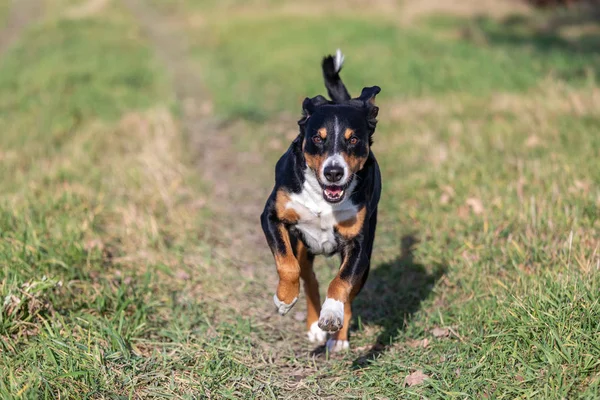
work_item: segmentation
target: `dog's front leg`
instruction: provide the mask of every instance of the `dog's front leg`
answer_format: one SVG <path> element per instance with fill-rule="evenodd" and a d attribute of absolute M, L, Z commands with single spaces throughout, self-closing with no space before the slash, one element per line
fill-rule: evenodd
<path fill-rule="evenodd" d="M 348 330 L 352 314 L 351 307 L 351 303 L 362 287 L 367 276 L 369 268 L 369 258 L 367 253 L 364 248 L 364 243 L 355 239 L 349 243 L 342 253 L 342 262 L 337 276 L 333 279 L 328 288 L 327 297 L 322 307 L 319 320 L 318 325 L 322 330 L 332 333 L 331 337 L 327 342 L 327 346 L 330 351 L 339 351 L 349 348 L 348 335 Z"/>
<path fill-rule="evenodd" d="M 277 310 L 281 315 L 285 315 L 294 305 L 298 299 L 300 283 L 300 265 L 294 254 L 292 249 L 289 231 L 285 224 L 276 218 L 264 213 L 261 219 L 263 230 L 270 248 L 274 257 L 279 278 L 279 282 L 276 294 L 273 299 Z"/>

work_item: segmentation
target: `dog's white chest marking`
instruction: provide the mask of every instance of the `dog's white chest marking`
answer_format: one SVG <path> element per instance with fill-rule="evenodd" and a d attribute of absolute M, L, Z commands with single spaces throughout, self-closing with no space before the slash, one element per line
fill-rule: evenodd
<path fill-rule="evenodd" d="M 313 254 L 331 254 L 337 249 L 337 244 L 334 232 L 334 228 L 338 223 L 352 218 L 357 212 L 357 207 L 350 201 L 349 196 L 355 185 L 355 181 L 347 190 L 346 198 L 338 204 L 332 204 L 325 201 L 322 194 L 322 190 L 314 174 L 310 170 L 305 173 L 306 179 L 304 183 L 303 189 L 299 194 L 290 194 L 290 200 L 286 206 L 297 212 L 300 218 L 295 228 L 302 232 L 306 244 L 310 249 Z"/>

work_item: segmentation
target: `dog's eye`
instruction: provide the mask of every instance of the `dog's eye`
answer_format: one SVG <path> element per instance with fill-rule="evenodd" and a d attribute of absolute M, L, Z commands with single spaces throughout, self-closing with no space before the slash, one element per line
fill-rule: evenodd
<path fill-rule="evenodd" d="M 349 140 L 349 143 L 352 145 L 356 145 L 358 143 L 359 139 L 355 137 L 351 137 Z"/>
<path fill-rule="evenodd" d="M 320 144 L 324 141 L 323 140 L 320 136 L 314 136 L 313 139 L 312 139 L 315 144 Z"/>

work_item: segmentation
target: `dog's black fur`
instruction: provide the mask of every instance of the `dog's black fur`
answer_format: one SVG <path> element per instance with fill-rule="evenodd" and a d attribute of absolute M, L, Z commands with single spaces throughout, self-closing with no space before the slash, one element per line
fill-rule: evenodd
<path fill-rule="evenodd" d="M 262 227 L 275 259 L 280 280 L 274 300 L 281 315 L 287 313 L 297 300 L 300 276 L 304 281 L 308 304 L 307 329 L 311 330 L 319 312 L 318 326 L 324 331 L 335 333 L 327 344 L 333 350 L 346 348 L 351 303 L 366 281 L 369 270 L 377 219 L 377 209 L 381 191 L 380 171 L 375 157 L 371 149 L 378 111 L 373 99 L 381 90 L 377 86 L 365 87 L 359 97 L 352 99 L 339 75 L 343 58 L 339 50 L 336 57 L 328 56 L 323 59 L 322 66 L 325 85 L 331 100 L 318 96 L 304 99 L 302 117 L 299 121 L 299 133 L 286 152 L 276 164 L 274 189 L 267 201 L 261 219 Z M 327 305 L 321 308 L 316 279 L 312 270 L 312 262 L 316 254 L 329 255 L 339 253 L 342 261 L 338 275 L 329 286 L 327 298 L 338 302 L 331 313 Z M 344 316 L 341 322 L 339 303 Z"/>

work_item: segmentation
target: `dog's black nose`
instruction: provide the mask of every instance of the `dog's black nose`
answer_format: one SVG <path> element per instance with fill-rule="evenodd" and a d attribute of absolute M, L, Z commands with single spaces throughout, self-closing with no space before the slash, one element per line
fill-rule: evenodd
<path fill-rule="evenodd" d="M 324 175 L 326 179 L 330 182 L 337 182 L 341 180 L 344 174 L 344 170 L 342 167 L 336 166 L 329 166 L 324 168 Z"/>

